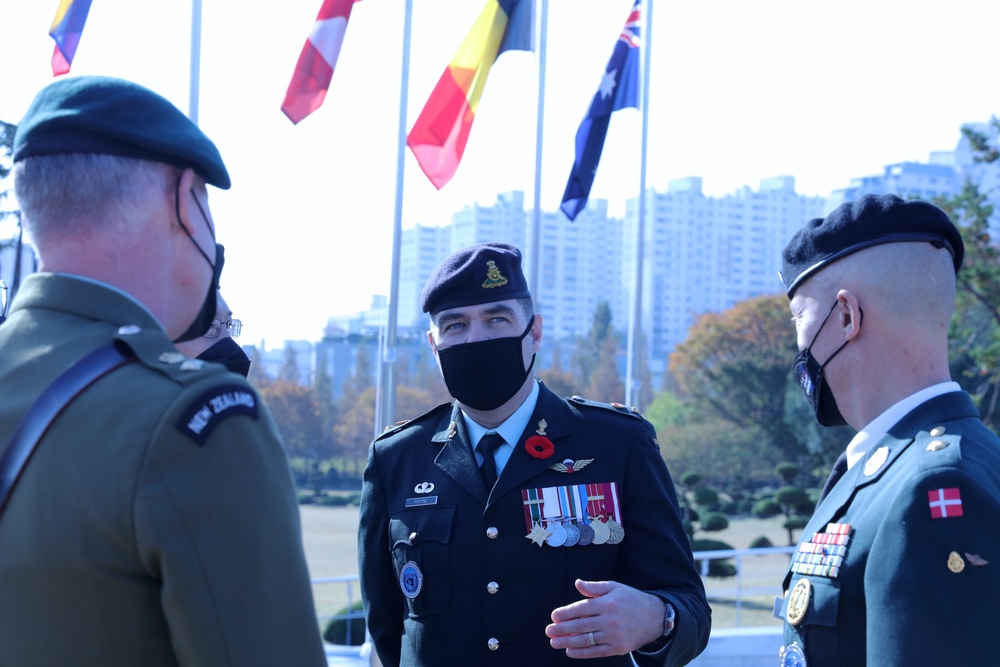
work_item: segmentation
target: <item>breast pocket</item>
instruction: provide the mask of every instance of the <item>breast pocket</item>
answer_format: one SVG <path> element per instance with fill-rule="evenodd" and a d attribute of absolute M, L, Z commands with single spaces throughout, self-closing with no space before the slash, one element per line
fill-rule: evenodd
<path fill-rule="evenodd" d="M 785 641 L 796 640 L 806 650 L 808 655 L 822 655 L 831 659 L 833 664 L 840 664 L 837 626 L 841 592 L 839 582 L 821 577 L 801 577 L 793 583 L 786 597 L 783 609 L 786 624 Z"/>
<path fill-rule="evenodd" d="M 389 527 L 392 544 L 392 559 L 400 588 L 407 599 L 410 616 L 415 619 L 445 612 L 450 604 L 451 585 L 449 555 L 449 544 L 455 511 L 454 507 L 437 506 L 432 508 L 417 508 L 400 511 L 391 517 Z"/>

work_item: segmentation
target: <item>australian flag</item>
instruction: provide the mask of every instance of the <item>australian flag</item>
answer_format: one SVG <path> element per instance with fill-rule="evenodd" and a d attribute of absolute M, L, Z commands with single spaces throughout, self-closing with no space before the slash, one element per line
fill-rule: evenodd
<path fill-rule="evenodd" d="M 562 200 L 561 209 L 572 221 L 586 205 L 603 148 L 612 112 L 624 108 L 638 108 L 639 72 L 639 41 L 640 1 L 636 0 L 623 30 L 617 41 L 597 92 L 592 101 L 586 116 L 577 130 L 575 144 L 575 161 Z"/>

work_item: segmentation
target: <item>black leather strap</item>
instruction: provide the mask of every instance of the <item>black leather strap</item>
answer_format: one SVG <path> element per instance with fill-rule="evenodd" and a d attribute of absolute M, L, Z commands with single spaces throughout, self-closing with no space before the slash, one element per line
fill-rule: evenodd
<path fill-rule="evenodd" d="M 116 368 L 135 360 L 133 353 L 127 346 L 112 342 L 91 352 L 68 368 L 47 387 L 23 416 L 6 448 L 0 456 L 0 511 L 1 515 L 20 475 L 42 437 L 55 419 L 70 402 L 91 384 Z"/>

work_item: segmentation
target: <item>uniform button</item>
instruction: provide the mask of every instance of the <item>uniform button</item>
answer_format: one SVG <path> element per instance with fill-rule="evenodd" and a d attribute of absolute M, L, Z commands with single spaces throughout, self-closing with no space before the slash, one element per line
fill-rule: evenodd
<path fill-rule="evenodd" d="M 942 426 L 936 426 L 930 432 L 931 437 L 939 437 L 945 434 L 946 428 Z"/>
<path fill-rule="evenodd" d="M 487 584 L 487 590 L 489 594 L 493 595 L 497 593 L 499 589 L 498 582 L 492 581 Z"/>
<path fill-rule="evenodd" d="M 499 641 L 495 638 L 490 638 L 487 643 L 488 643 L 488 648 L 492 651 L 496 651 L 499 649 L 500 645 Z"/>
<path fill-rule="evenodd" d="M 949 446 L 949 442 L 945 440 L 941 439 L 937 439 L 932 441 L 927 445 L 926 450 L 931 452 L 935 452 L 945 448 Z"/>
<path fill-rule="evenodd" d="M 498 535 L 498 531 L 496 527 L 490 527 L 486 530 L 486 534 L 489 539 L 496 539 Z"/>

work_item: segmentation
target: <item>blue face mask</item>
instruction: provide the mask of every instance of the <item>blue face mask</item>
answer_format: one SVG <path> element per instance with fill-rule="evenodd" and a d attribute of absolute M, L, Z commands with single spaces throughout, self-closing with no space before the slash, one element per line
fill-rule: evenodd
<path fill-rule="evenodd" d="M 824 363 L 820 364 L 811 353 L 811 348 L 823 327 L 838 303 L 835 302 L 808 347 L 797 355 L 793 364 L 793 375 L 804 394 L 820 425 L 829 427 L 846 425 L 846 421 L 840 411 L 832 391 L 824 380 L 823 370 L 830 362 L 850 341 L 845 341 Z M 862 320 L 864 314 L 859 310 Z"/>
<path fill-rule="evenodd" d="M 454 345 L 437 350 L 442 374 L 447 388 L 452 397 L 464 405 L 477 410 L 487 411 L 499 408 L 514 396 L 523 385 L 533 368 L 534 356 L 526 371 L 523 364 L 522 341 L 531 332 L 534 316 L 521 336 L 499 338 Z"/>

